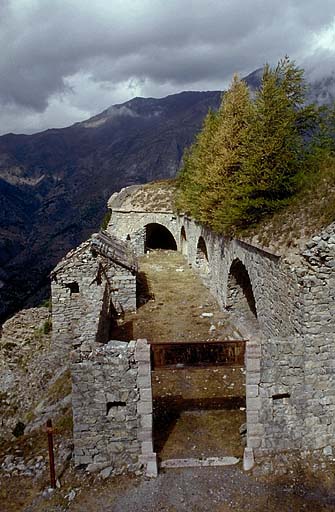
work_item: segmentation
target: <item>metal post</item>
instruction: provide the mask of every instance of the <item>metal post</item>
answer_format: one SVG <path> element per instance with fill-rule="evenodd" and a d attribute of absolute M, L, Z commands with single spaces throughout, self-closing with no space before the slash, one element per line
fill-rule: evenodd
<path fill-rule="evenodd" d="M 48 438 L 49 463 L 50 469 L 50 476 L 51 488 L 56 488 L 55 466 L 54 461 L 53 437 L 53 432 L 52 423 L 51 419 L 48 419 L 46 425 L 46 430 Z"/>

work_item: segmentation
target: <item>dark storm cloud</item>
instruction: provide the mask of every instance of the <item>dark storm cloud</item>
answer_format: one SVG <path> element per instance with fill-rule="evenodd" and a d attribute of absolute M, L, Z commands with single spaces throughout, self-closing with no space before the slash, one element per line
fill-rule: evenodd
<path fill-rule="evenodd" d="M 275 62 L 286 53 L 299 61 L 315 57 L 315 42 L 320 32 L 333 22 L 335 11 L 334 0 L 312 1 L 286 0 L 278 1 L 258 0 L 105 0 L 0 0 L 0 102 L 8 109 L 24 108 L 42 112 L 51 103 L 51 98 L 58 94 L 61 108 L 62 99 L 71 97 L 71 81 L 74 77 L 79 88 L 83 75 L 97 86 L 96 95 L 100 94 L 102 87 L 121 90 L 139 83 L 144 93 L 164 90 L 203 87 L 207 89 L 224 86 L 234 72 L 247 73 L 267 62 Z M 90 88 L 90 104 L 95 95 Z"/>

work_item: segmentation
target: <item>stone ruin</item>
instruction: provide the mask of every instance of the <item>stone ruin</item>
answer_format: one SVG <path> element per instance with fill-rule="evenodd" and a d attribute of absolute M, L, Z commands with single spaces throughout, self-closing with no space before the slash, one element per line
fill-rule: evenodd
<path fill-rule="evenodd" d="M 248 340 L 245 354 L 247 439 L 244 463 L 245 470 L 251 468 L 255 461 L 271 471 L 274 464 L 288 466 L 291 454 L 294 458 L 316 457 L 320 461 L 332 458 L 335 443 L 335 222 L 313 237 L 293 256 L 277 254 L 241 240 L 231 240 L 215 234 L 190 218 L 176 215 L 171 206 L 171 190 L 167 194 L 160 187 L 134 186 L 113 195 L 109 202 L 112 215 L 106 232 L 95 235 L 61 261 L 52 274 L 53 324 L 53 341 L 55 348 L 65 354 L 71 351 L 75 460 L 77 465 L 87 465 L 92 469 L 105 469 L 110 475 L 143 469 L 150 475 L 157 474 L 156 456 L 152 444 L 152 407 L 150 349 L 144 340 L 127 343 L 109 340 L 110 326 L 118 312 L 136 309 L 136 256 L 155 246 L 176 249 L 182 252 L 222 307 L 230 310 L 238 326 Z"/>

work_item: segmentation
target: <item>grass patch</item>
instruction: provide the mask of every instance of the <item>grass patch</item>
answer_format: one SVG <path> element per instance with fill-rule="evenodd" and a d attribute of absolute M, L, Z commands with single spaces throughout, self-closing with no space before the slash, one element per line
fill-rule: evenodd
<path fill-rule="evenodd" d="M 48 388 L 47 396 L 54 402 L 58 401 L 70 394 L 72 390 L 71 375 L 69 368 Z"/>
<path fill-rule="evenodd" d="M 279 252 L 288 248 L 300 247 L 302 243 L 331 223 L 335 220 L 335 159 L 328 159 L 323 162 L 319 172 L 311 174 L 303 187 L 299 193 L 291 199 L 287 207 L 266 218 L 256 226 L 240 232 L 240 236 L 245 239 L 252 240 L 261 245 L 267 247 L 272 247 Z"/>
<path fill-rule="evenodd" d="M 54 425 L 55 428 L 58 434 L 71 433 L 73 429 L 73 419 L 72 410 L 70 409 L 66 409 L 63 413 L 63 415 L 56 419 Z"/>

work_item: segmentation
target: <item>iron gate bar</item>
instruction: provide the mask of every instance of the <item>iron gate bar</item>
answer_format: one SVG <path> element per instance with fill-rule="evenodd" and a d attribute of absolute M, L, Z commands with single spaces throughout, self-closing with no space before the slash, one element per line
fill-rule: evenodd
<path fill-rule="evenodd" d="M 244 361 L 246 340 L 229 340 L 219 341 L 218 340 L 207 342 L 200 341 L 188 342 L 181 341 L 171 342 L 150 342 L 151 350 L 151 363 L 153 372 L 158 368 L 179 369 L 194 367 L 192 368 L 215 366 L 226 366 L 231 367 L 244 365 Z"/>

